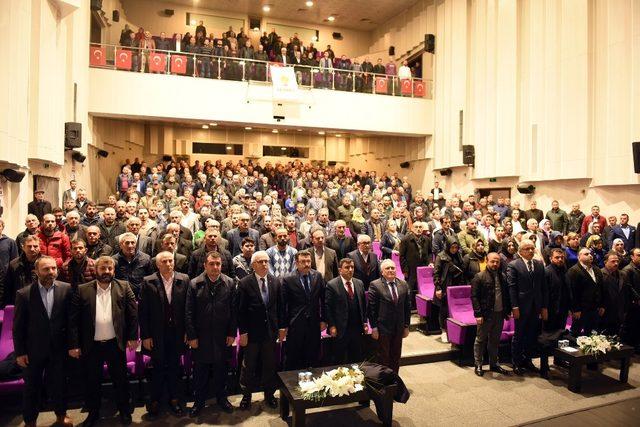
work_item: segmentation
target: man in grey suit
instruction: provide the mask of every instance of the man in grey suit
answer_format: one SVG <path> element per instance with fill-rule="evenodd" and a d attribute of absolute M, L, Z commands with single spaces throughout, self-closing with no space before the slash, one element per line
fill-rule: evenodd
<path fill-rule="evenodd" d="M 311 230 L 312 246 L 308 251 L 311 255 L 311 259 L 312 263 L 311 268 L 321 273 L 325 281 L 328 282 L 338 275 L 338 268 L 336 252 L 332 249 L 325 246 L 325 232 L 323 228 L 318 227 Z"/>
<path fill-rule="evenodd" d="M 378 342 L 378 362 L 390 368 L 398 374 L 402 347 L 402 340 L 408 336 L 409 330 L 411 311 L 409 287 L 406 282 L 397 278 L 395 264 L 391 259 L 382 260 L 381 268 L 382 277 L 372 282 L 369 288 L 369 320 L 372 330 L 372 338 Z"/>
<path fill-rule="evenodd" d="M 509 289 L 510 301 L 515 322 L 515 331 L 512 343 L 512 356 L 514 371 L 517 375 L 522 375 L 525 369 L 534 372 L 540 371 L 531 361 L 531 356 L 540 327 L 539 317 L 546 321 L 547 315 L 548 298 L 544 267 L 543 263 L 533 259 L 536 244 L 529 240 L 522 240 L 519 249 L 520 258 L 510 262 L 507 268 L 507 284 Z"/>
<path fill-rule="evenodd" d="M 325 291 L 325 310 L 329 333 L 333 338 L 332 354 L 333 358 L 332 363 L 341 364 L 358 362 L 362 361 L 362 354 L 363 334 L 368 333 L 368 326 L 366 320 L 366 302 L 363 282 L 353 277 L 354 271 L 354 261 L 348 257 L 340 260 L 339 276 L 328 282 Z"/>

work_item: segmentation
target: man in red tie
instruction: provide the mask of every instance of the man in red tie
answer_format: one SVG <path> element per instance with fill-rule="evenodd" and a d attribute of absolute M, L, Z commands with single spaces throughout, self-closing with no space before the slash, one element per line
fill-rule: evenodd
<path fill-rule="evenodd" d="M 340 261 L 339 276 L 328 282 L 325 291 L 325 310 L 329 333 L 334 339 L 331 353 L 333 357 L 332 363 L 337 364 L 353 363 L 362 361 L 362 351 L 363 335 L 368 332 L 368 325 L 366 319 L 366 303 L 363 284 L 361 280 L 354 278 L 354 261 L 349 258 L 345 258 Z"/>
<path fill-rule="evenodd" d="M 395 264 L 390 258 L 381 262 L 382 277 L 372 282 L 369 288 L 369 320 L 372 331 L 372 338 L 378 341 L 378 362 L 390 368 L 398 374 L 402 345 L 402 339 L 408 337 L 411 311 L 409 289 L 406 282 L 397 278 Z"/>

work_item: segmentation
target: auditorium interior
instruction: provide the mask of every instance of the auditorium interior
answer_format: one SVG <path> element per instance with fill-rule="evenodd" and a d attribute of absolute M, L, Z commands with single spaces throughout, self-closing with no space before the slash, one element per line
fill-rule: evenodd
<path fill-rule="evenodd" d="M 605 216 L 626 213 L 632 225 L 640 222 L 640 138 L 640 0 L 167 0 L 3 0 L 0 4 L 0 170 L 0 214 L 7 237 L 21 233 L 35 190 L 41 190 L 54 207 L 63 205 L 63 194 L 73 179 L 98 206 L 106 206 L 124 164 L 144 160 L 150 166 L 166 160 L 276 165 L 294 162 L 401 178 L 426 195 L 437 185 L 445 195 L 507 198 L 528 209 L 533 200 L 545 213 L 555 200 L 568 212 L 576 202 L 586 214 L 596 204 Z M 618 365 L 605 363 L 596 371 L 584 369 L 582 392 L 567 390 L 567 371 L 554 370 L 552 378 L 491 375 L 475 376 L 473 363 L 461 363 L 465 351 L 441 340 L 436 325 L 413 313 L 399 372 L 412 395 L 407 403 L 394 405 L 393 426 L 456 425 L 555 425 L 588 421 L 589 417 L 616 425 L 635 425 L 628 415 L 640 407 L 640 365 L 632 362 L 626 383 L 617 382 Z M 296 34 L 307 52 L 311 42 L 319 52 L 314 66 L 277 66 L 240 57 L 207 59 L 191 50 L 185 33 L 195 36 L 200 21 L 216 39 L 228 30 L 243 31 L 256 51 L 262 36 L 276 31 L 286 43 Z M 309 410 L 307 425 L 366 426 L 379 424 L 374 409 L 355 404 L 330 411 Z M 285 425 L 278 411 L 256 405 L 249 412 L 207 413 L 202 422 L 217 425 Z M 322 54 L 329 44 L 338 61 L 344 55 L 349 64 L 380 63 L 396 70 L 407 60 L 411 75 L 364 73 L 362 69 L 322 68 Z M 156 40 L 165 32 L 170 48 L 166 52 L 123 47 L 122 35 L 134 37 L 141 27 Z M 145 416 L 142 379 L 130 388 L 138 400 L 133 415 L 134 425 L 183 425 L 194 420 L 171 418 L 154 421 Z M 20 392 L 0 397 L 0 424 L 22 425 Z M 68 410 L 76 424 L 85 417 L 77 395 Z M 41 411 L 38 423 L 53 423 L 56 417 L 50 405 Z M 292 71 L 293 81 L 273 78 L 281 67 Z M 103 410 L 102 426 L 117 424 Z M 238 407 L 242 394 L 230 395 L 231 404 Z"/>

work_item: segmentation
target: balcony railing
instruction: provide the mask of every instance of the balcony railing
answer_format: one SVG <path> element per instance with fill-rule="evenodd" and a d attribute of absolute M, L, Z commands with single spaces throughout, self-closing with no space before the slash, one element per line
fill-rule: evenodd
<path fill-rule="evenodd" d="M 297 81 L 300 87 L 335 90 L 383 95 L 432 99 L 432 81 L 415 78 L 400 78 L 395 75 L 373 73 L 328 67 L 289 64 L 236 57 L 217 56 L 153 49 L 155 50 L 102 44 L 90 44 L 90 66 L 94 67 L 133 72 L 178 75 L 192 77 L 238 81 L 246 81 L 270 83 L 271 68 L 285 66 L 294 68 Z"/>

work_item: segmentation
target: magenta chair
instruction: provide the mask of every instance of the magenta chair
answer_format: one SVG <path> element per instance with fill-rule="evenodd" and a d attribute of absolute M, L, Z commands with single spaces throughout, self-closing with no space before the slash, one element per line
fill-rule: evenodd
<path fill-rule="evenodd" d="M 433 279 L 433 266 L 422 266 L 417 268 L 417 282 L 418 292 L 416 295 L 416 306 L 418 315 L 423 318 L 429 317 L 431 312 L 431 306 L 435 291 L 435 287 Z"/>
<path fill-rule="evenodd" d="M 392 257 L 391 258 L 394 263 L 395 263 L 396 269 L 396 276 L 401 280 L 405 280 L 405 277 L 402 271 L 400 261 L 399 254 L 395 253 L 392 253 Z"/>
<path fill-rule="evenodd" d="M 10 353 L 14 351 L 12 332 L 14 316 L 14 306 L 10 305 L 5 307 L 3 321 L 0 336 L 0 360 L 4 360 Z M 24 386 L 24 379 L 18 379 L 16 380 L 12 380 L 0 382 L 0 394 L 8 394 L 20 392 Z"/>
<path fill-rule="evenodd" d="M 345 235 L 348 237 L 352 237 L 351 231 L 348 227 L 346 228 L 345 229 Z"/>
<path fill-rule="evenodd" d="M 447 333 L 450 342 L 457 345 L 464 345 L 468 328 L 476 325 L 476 322 L 471 301 L 471 287 L 467 285 L 465 286 L 453 286 L 447 287 L 447 300 L 449 312 L 449 317 L 447 320 Z"/>
<path fill-rule="evenodd" d="M 375 241 L 373 242 L 372 243 L 372 250 L 377 256 L 379 260 L 382 259 L 382 255 L 380 242 L 376 241 Z"/>
<path fill-rule="evenodd" d="M 506 342 L 511 340 L 515 332 L 515 321 L 511 316 L 509 319 L 505 320 L 503 324 L 503 328 L 500 339 L 501 342 Z"/>

